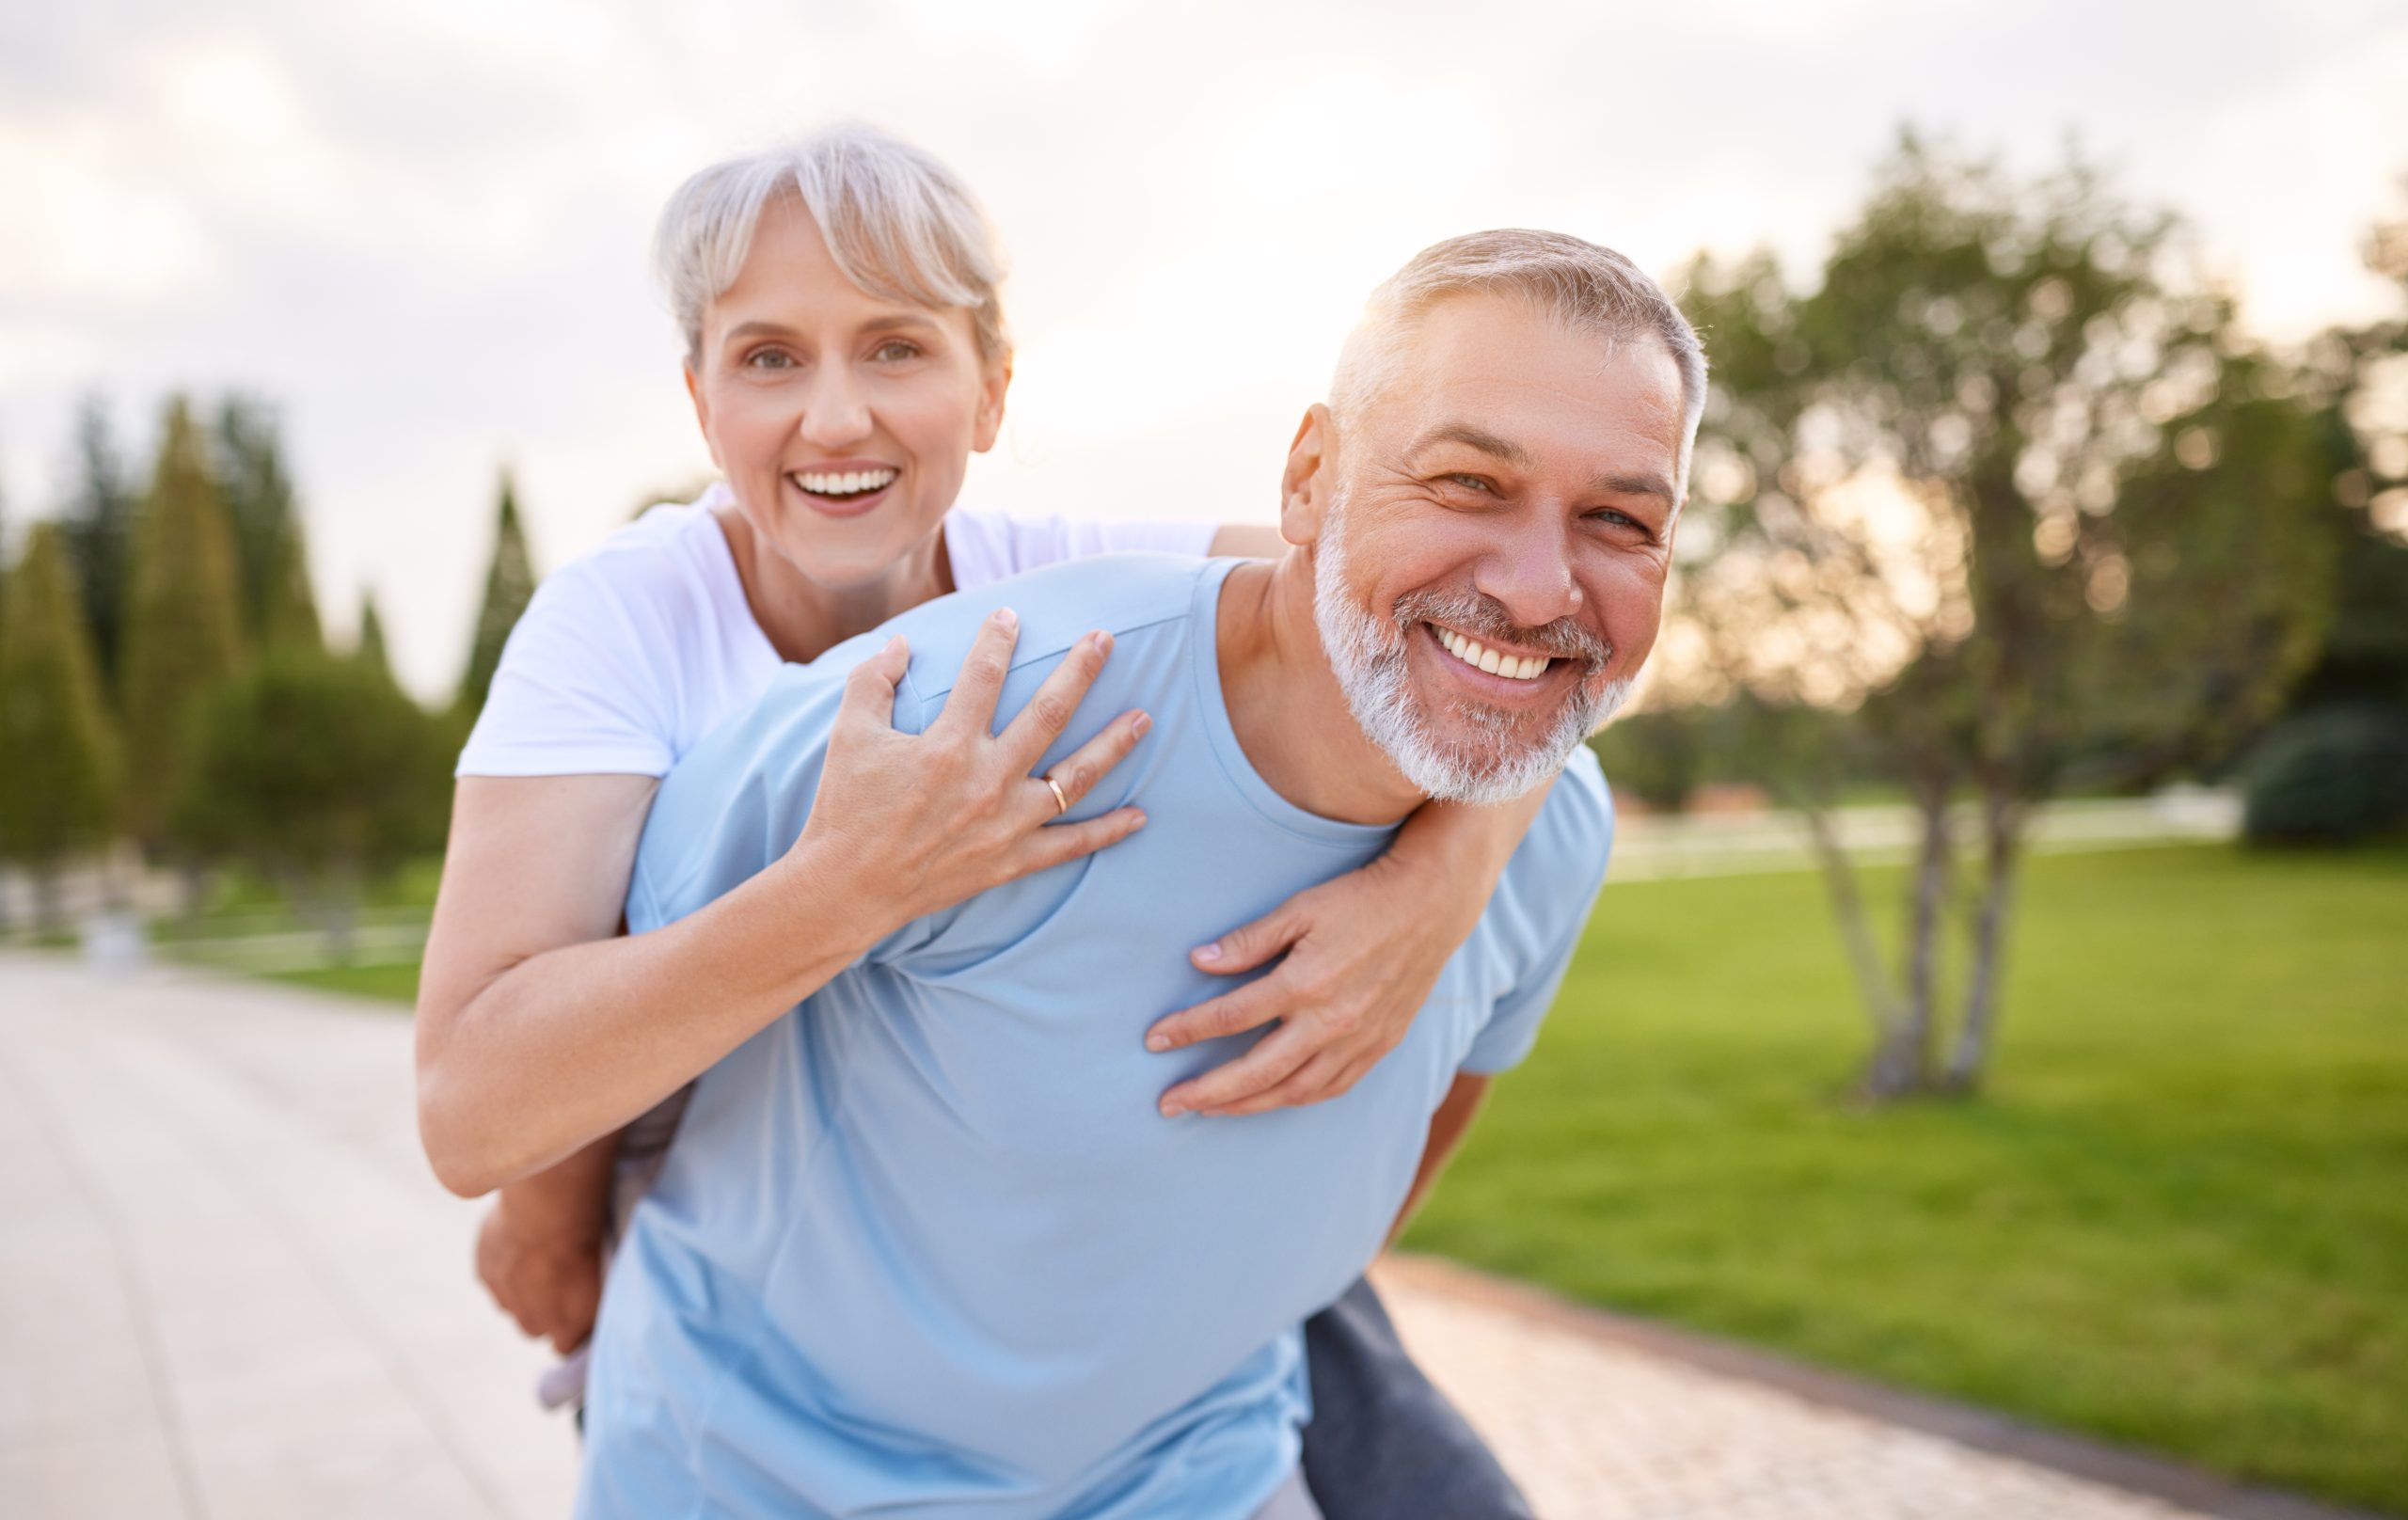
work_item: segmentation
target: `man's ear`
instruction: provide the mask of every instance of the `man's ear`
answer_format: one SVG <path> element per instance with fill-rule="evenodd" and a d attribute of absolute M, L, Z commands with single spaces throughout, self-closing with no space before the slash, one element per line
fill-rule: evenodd
<path fill-rule="evenodd" d="M 1338 439 L 1335 419 L 1326 404 L 1316 403 L 1307 408 L 1291 446 L 1283 474 L 1280 527 L 1282 535 L 1291 545 L 1310 545 L 1317 540 L 1336 481 Z"/>
<path fill-rule="evenodd" d="M 693 406 L 698 423 L 715 467 L 724 474 L 725 467 L 710 427 L 708 404 L 693 364 L 689 356 L 681 365 L 683 379 Z"/>
<path fill-rule="evenodd" d="M 990 451 L 998 438 L 1004 414 L 1006 396 L 1013 374 L 1012 358 L 1007 353 L 998 362 L 986 366 L 982 374 L 980 397 L 974 419 L 973 451 L 978 452 Z"/>

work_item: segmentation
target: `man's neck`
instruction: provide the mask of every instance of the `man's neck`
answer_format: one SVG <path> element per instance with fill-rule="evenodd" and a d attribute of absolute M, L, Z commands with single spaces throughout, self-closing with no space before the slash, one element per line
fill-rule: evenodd
<path fill-rule="evenodd" d="M 1340 821 L 1379 825 L 1395 824 L 1426 800 L 1359 728 L 1327 660 L 1313 613 L 1313 566 L 1307 552 L 1295 548 L 1275 562 L 1242 564 L 1230 572 L 1221 592 L 1215 626 L 1221 687 L 1234 732 L 1248 761 L 1274 791 L 1307 812 Z"/>

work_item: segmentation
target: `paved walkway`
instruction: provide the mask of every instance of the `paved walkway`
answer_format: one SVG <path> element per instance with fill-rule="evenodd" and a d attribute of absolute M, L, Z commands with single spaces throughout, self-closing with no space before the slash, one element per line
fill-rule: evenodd
<path fill-rule="evenodd" d="M 565 1514 L 575 1449 L 567 1424 L 536 1412 L 530 1390 L 544 1359 L 483 1302 L 467 1271 L 476 1207 L 450 1197 L 431 1180 L 414 1141 L 407 1021 L 372 1005 L 174 971 L 100 982 L 63 959 L 0 956 L 0 1515 L 14 1517 L 530 1517 Z M 1382 1273 L 1407 1339 L 1482 1428 L 1548 1520 L 2178 1520 L 2188 1512 L 1590 1335 L 1432 1264 L 1404 1261 Z"/>

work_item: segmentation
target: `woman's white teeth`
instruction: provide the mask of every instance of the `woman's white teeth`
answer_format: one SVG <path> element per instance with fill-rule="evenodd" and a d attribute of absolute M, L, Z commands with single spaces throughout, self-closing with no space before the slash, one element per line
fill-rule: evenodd
<path fill-rule="evenodd" d="M 1443 646 L 1458 658 L 1485 672 L 1518 680 L 1533 680 L 1552 664 L 1548 657 L 1503 655 L 1458 633 L 1433 624 Z"/>
<path fill-rule="evenodd" d="M 895 479 L 898 472 L 892 469 L 831 473 L 823 472 L 799 472 L 793 477 L 804 490 L 822 495 L 841 495 L 857 494 L 882 488 Z"/>

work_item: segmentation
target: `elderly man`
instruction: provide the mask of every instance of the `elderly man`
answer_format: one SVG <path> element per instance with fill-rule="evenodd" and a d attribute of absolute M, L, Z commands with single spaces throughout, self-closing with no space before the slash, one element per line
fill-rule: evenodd
<path fill-rule="evenodd" d="M 581 1515 L 1311 1516 L 1295 1463 L 1310 1405 L 1297 1324 L 1354 1283 L 1463 1133 L 1491 1076 L 1528 1052 L 1603 876 L 1611 811 L 1583 738 L 1614 708 L 1652 646 L 1704 376 L 1696 337 L 1655 285 L 1619 255 L 1560 234 L 1510 231 L 1459 238 L 1426 250 L 1380 289 L 1342 356 L 1329 404 L 1309 409 L 1287 461 L 1279 562 L 1095 559 L 927 605 L 889 625 L 911 643 L 907 674 L 876 635 L 784 674 L 756 708 L 703 742 L 667 780 L 653 808 L 627 909 L 634 930 L 674 920 L 759 871 L 797 837 L 831 745 L 864 743 L 929 727 L 957 683 L 984 709 L 1017 710 L 1090 627 L 1117 641 L 1090 705 L 1149 711 L 1146 746 L 1097 784 L 1032 754 L 1031 802 L 1083 816 L 1136 802 L 1150 820 L 1131 841 L 912 923 L 705 1075 L 657 1191 L 636 1211 L 596 1331 Z M 1425 798 L 1484 801 L 1518 796 L 1562 774 L 1474 932 L 1401 1047 L 1340 1100 L 1211 1125 L 1159 1116 L 1156 1095 L 1228 1052 L 1148 1053 L 1148 1024 L 1199 994 L 1204 976 L 1127 950 L 1248 918 L 1302 886 L 1370 859 Z M 963 663 L 974 638 L 1009 601 L 1023 625 L 1011 669 Z"/>

